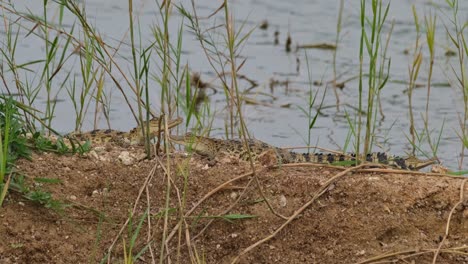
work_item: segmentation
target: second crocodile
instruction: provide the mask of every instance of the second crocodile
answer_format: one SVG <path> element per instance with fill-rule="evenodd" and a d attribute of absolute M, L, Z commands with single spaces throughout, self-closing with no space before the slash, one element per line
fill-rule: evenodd
<path fill-rule="evenodd" d="M 198 154 L 212 159 L 220 155 L 229 155 L 244 160 L 248 160 L 250 156 L 255 160 L 264 153 L 269 151 L 275 153 L 279 162 L 284 164 L 291 163 L 299 163 L 306 162 L 328 164 L 353 163 L 356 159 L 356 155 L 352 153 L 348 154 L 339 154 L 331 153 L 327 154 L 321 153 L 298 153 L 279 148 L 258 140 L 252 139 L 247 140 L 248 149 L 243 140 L 237 139 L 224 140 L 220 139 L 196 136 L 191 133 L 182 136 L 177 136 L 171 135 L 170 139 L 175 143 L 187 146 Z M 419 170 L 434 163 L 434 159 L 426 160 L 421 160 L 412 156 L 406 158 L 390 155 L 386 153 L 373 152 L 360 159 L 370 163 L 387 165 L 395 168 L 407 170 Z"/>

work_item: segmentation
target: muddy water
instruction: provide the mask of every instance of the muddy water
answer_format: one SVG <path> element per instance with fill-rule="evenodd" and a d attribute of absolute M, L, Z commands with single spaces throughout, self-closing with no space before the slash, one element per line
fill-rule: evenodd
<path fill-rule="evenodd" d="M 307 108 L 307 98 L 310 89 L 320 97 L 326 89 L 322 112 L 311 132 L 311 144 L 333 149 L 341 149 L 345 143 L 349 128 L 345 111 L 356 117 L 355 110 L 348 106 L 357 106 L 358 80 L 354 79 L 359 71 L 359 41 L 360 35 L 359 12 L 359 1 L 346 1 L 343 17 L 343 24 L 336 61 L 338 81 L 347 81 L 343 90 L 338 90 L 341 106 L 337 112 L 336 100 L 332 87 L 324 85 L 333 78 L 333 51 L 317 49 L 295 50 L 298 45 L 335 42 L 339 3 L 335 1 L 318 1 L 302 0 L 290 1 L 268 0 L 252 0 L 248 1 L 232 1 L 231 8 L 237 29 L 245 22 L 244 33 L 266 20 L 269 26 L 264 30 L 257 28 L 242 47 L 240 60 L 247 59 L 239 73 L 258 83 L 248 96 L 261 104 L 245 104 L 243 110 L 250 133 L 256 138 L 278 146 L 304 146 L 307 135 L 308 119 L 298 107 Z M 410 150 L 409 138 L 408 98 L 405 92 L 412 49 L 416 38 L 411 6 L 415 5 L 420 18 L 434 10 L 438 13 L 436 58 L 432 82 L 437 85 L 432 86 L 430 100 L 429 123 L 432 138 L 437 138 L 442 126 L 443 129 L 438 153 L 446 166 L 457 168 L 461 148 L 457 133 L 460 129 L 459 119 L 464 108 L 460 89 L 456 87 L 451 67 L 458 69 L 456 57 L 445 57 L 446 47 L 452 47 L 442 24 L 452 27 L 446 14 L 451 14 L 444 1 L 440 1 L 440 6 L 431 6 L 430 1 L 411 1 L 397 0 L 392 1 L 384 34 L 384 41 L 393 21 L 394 27 L 389 43 L 388 55 L 391 59 L 390 79 L 381 94 L 382 108 L 386 118 L 377 124 L 375 131 L 378 143 L 373 150 L 404 154 Z M 132 68 L 128 32 L 128 9 L 126 1 L 94 0 L 85 2 L 89 23 L 95 26 L 108 44 L 114 47 L 123 42 L 115 59 L 129 76 Z M 72 56 L 66 63 L 62 72 L 53 83 L 60 101 L 57 105 L 55 127 L 64 132 L 72 130 L 74 111 L 66 90 L 57 90 L 69 71 L 80 84 L 79 56 Z M 188 62 L 191 71 L 200 73 L 203 81 L 213 81 L 215 76 L 194 36 L 186 29 L 184 36 L 182 63 Z M 133 118 L 128 108 L 122 106 L 124 101 L 111 79 L 107 78 L 106 88 L 111 97 L 111 119 L 113 128 L 126 130 L 134 126 Z M 27 35 L 27 31 L 20 31 L 16 60 L 18 64 L 44 57 L 44 41 L 33 35 Z M 161 21 L 154 1 L 134 1 L 134 9 L 138 14 L 144 46 L 152 39 L 150 26 Z M 212 84 L 218 93 L 208 92 L 212 112 L 217 111 L 212 135 L 222 136 L 226 118 L 224 95 L 220 83 L 214 80 Z M 413 106 L 417 131 L 422 131 L 422 115 L 426 108 L 427 88 L 418 88 L 413 95 Z M 198 15 L 205 18 L 218 8 L 217 1 L 196 1 Z M 28 9 L 37 15 L 42 16 L 42 1 L 16 1 L 15 6 L 20 10 Z M 428 57 L 427 46 L 423 45 L 424 58 L 418 83 L 426 84 L 428 72 Z M 151 81 L 153 106 L 156 112 L 160 110 L 159 85 Z M 205 29 L 223 23 L 222 13 L 202 22 Z M 174 36 L 183 20 L 175 11 L 170 26 Z M 37 108 L 44 109 L 46 97 L 43 88 L 35 104 Z M 71 15 L 66 14 L 64 20 L 66 31 L 70 29 L 75 20 Z M 50 5 L 48 18 L 57 20 L 58 14 L 56 6 Z M 292 40 L 292 52 L 285 52 L 285 42 L 289 32 Z M 32 82 L 40 77 L 34 73 L 23 73 L 24 78 Z M 460 1 L 459 13 L 466 14 L 468 2 Z M 152 71 L 157 73 L 159 63 L 153 53 Z M 250 82 L 240 80 L 240 91 L 250 88 Z M 222 49 L 223 37 L 215 34 L 215 39 Z M 272 81 L 288 84 L 269 88 Z M 425 141 L 420 143 L 420 149 L 430 151 Z M 92 116 L 85 123 L 85 128 L 92 128 Z M 275 31 L 279 32 L 279 45 L 274 44 Z M 323 82 L 321 86 L 310 84 L 308 71 L 313 82 Z M 190 1 L 182 1 L 185 7 L 191 11 Z M 33 26 L 22 19 L 22 25 L 29 29 Z M 120 83 L 126 88 L 124 79 L 116 73 Z M 463 168 L 468 169 L 468 160 L 466 156 Z M 309 62 L 309 69 L 306 64 L 306 55 Z M 404 53 L 409 49 L 410 55 Z M 462 14 L 460 19 L 466 19 Z"/>

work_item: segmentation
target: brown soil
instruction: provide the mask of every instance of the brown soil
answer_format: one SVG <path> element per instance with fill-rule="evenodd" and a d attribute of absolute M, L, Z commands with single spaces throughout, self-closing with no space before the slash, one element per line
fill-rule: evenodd
<path fill-rule="evenodd" d="M 208 166 L 206 161 L 196 157 L 188 158 L 180 154 L 168 158 L 146 160 L 125 166 L 117 158 L 122 150 L 114 148 L 97 155 L 93 154 L 86 157 L 49 154 L 35 154 L 32 161 L 20 160 L 17 168 L 24 173 L 28 187 L 51 192 L 54 198 L 70 205 L 62 211 L 53 210 L 29 201 L 16 193 L 9 194 L 0 213 L 0 263 L 99 263 L 106 255 L 115 239 L 110 263 L 122 263 L 124 238 L 128 246 L 132 233 L 124 225 L 136 203 L 132 227 L 136 228 L 144 211 L 149 208 L 151 226 L 145 221 L 136 241 L 134 256 L 151 240 L 150 247 L 135 263 L 151 263 L 152 257 L 158 262 L 163 232 L 167 184 L 163 168 L 170 162 L 171 178 L 169 220 L 167 224 L 167 234 L 176 231 L 165 250 L 170 255 L 164 262 L 187 263 L 195 255 L 204 263 L 228 263 L 250 246 L 273 234 L 272 238 L 240 256 L 238 263 L 357 263 L 391 253 L 398 253 L 386 259 L 401 263 L 431 263 L 437 249 L 441 244 L 436 263 L 468 263 L 468 183 L 464 187 L 464 200 L 458 206 L 463 179 L 437 176 L 375 172 L 349 172 L 327 186 L 327 181 L 344 170 L 339 168 L 300 166 L 271 169 L 256 165 L 257 179 L 248 174 L 216 191 L 217 186 L 251 171 L 248 163 L 225 160 Z M 280 216 L 289 217 L 314 198 L 321 187 L 326 191 L 289 222 Z M 229 221 L 213 217 L 222 214 L 255 215 L 256 217 Z M 37 183 L 32 180 L 37 177 L 60 179 L 60 183 Z M 184 190 L 183 171 L 187 172 L 185 208 L 180 211 Z M 182 221 L 182 228 L 174 229 L 181 216 L 196 206 L 195 210 Z M 448 237 L 443 240 L 450 214 Z M 139 199 L 137 198 L 146 180 L 149 180 Z M 270 210 L 264 198 L 268 200 L 275 213 Z M 117 235 L 123 227 L 123 236 Z M 200 200 L 211 192 L 205 200 Z"/>

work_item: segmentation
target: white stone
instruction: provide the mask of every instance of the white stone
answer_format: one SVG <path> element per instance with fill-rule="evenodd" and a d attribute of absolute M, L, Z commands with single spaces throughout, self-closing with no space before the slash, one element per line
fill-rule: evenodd
<path fill-rule="evenodd" d="M 134 164 L 134 159 L 130 154 L 128 151 L 123 151 L 119 154 L 118 158 L 124 165 L 129 166 L 133 164 Z"/>
<path fill-rule="evenodd" d="M 279 199 L 279 203 L 281 207 L 286 207 L 287 203 L 287 200 L 285 196 L 284 195 L 280 195 Z"/>

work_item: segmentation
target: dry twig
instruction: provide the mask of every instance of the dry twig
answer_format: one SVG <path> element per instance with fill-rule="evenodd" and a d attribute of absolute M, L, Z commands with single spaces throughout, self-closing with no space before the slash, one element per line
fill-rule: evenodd
<path fill-rule="evenodd" d="M 360 169 L 362 167 L 367 166 L 364 164 L 358 166 L 347 169 L 339 173 L 328 180 L 315 194 L 311 200 L 294 212 L 292 216 L 270 235 L 258 241 L 245 249 L 239 254 L 235 257 L 231 263 L 236 263 L 242 255 L 244 255 L 255 248 L 273 238 L 290 223 L 300 214 L 306 209 L 322 195 L 328 190 L 329 186 L 340 178 L 346 175 L 350 172 Z"/>

